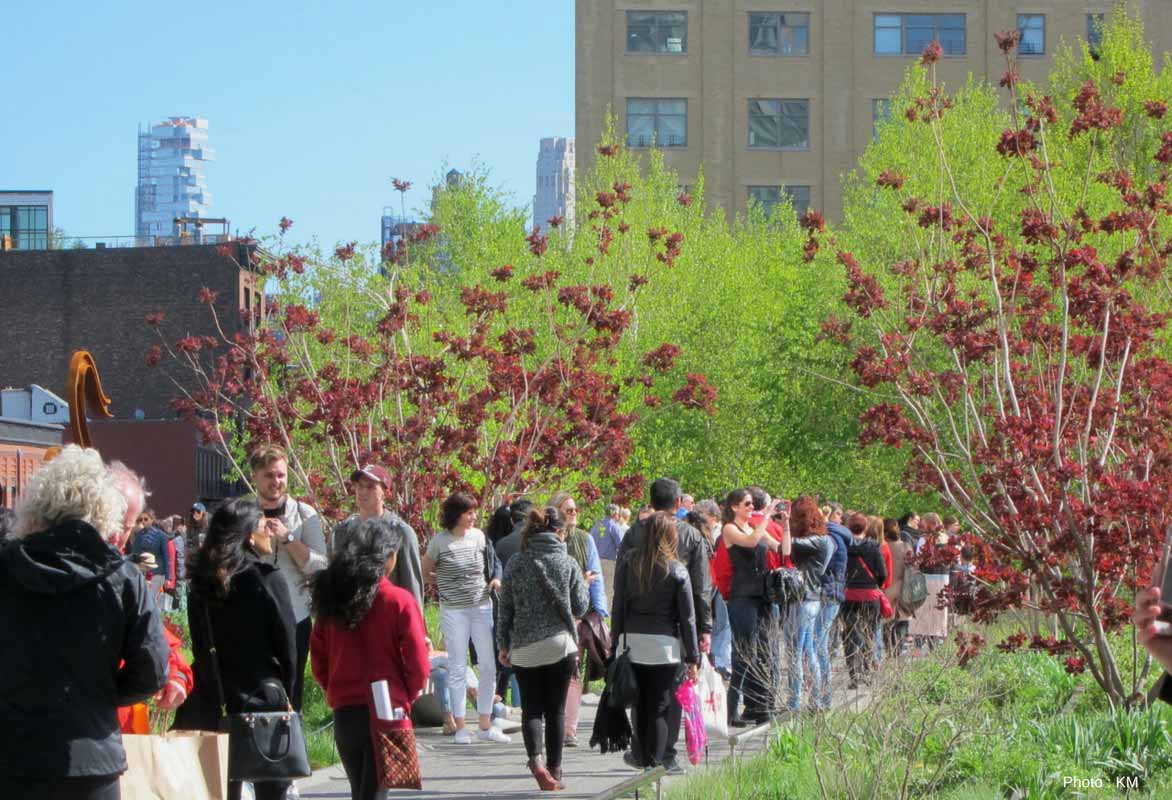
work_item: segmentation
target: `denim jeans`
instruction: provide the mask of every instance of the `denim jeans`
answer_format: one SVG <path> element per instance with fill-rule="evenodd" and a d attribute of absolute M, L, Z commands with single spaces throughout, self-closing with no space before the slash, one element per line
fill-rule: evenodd
<path fill-rule="evenodd" d="M 820 663 L 817 652 L 816 633 L 821 604 L 819 600 L 808 600 L 790 605 L 785 625 L 788 665 L 789 709 L 795 711 L 801 709 L 804 673 L 803 666 L 808 666 L 811 676 L 811 682 L 815 689 L 822 686 Z"/>
<path fill-rule="evenodd" d="M 840 602 L 823 598 L 816 625 L 816 651 L 819 664 L 819 672 L 820 684 L 816 684 L 816 703 L 819 708 L 825 710 L 830 708 L 832 699 L 830 646 L 833 632 L 835 630 L 840 607 Z"/>
<path fill-rule="evenodd" d="M 713 610 L 713 627 L 711 649 L 714 665 L 717 670 L 731 674 L 732 664 L 732 632 L 727 605 L 718 591 L 714 591 L 712 604 Z"/>

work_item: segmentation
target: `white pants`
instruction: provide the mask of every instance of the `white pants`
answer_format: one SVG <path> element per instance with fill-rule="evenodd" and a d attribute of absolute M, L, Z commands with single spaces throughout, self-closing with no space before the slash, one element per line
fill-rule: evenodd
<path fill-rule="evenodd" d="M 492 711 L 496 677 L 496 657 L 493 645 L 493 619 L 491 601 L 473 608 L 449 608 L 441 605 L 440 616 L 440 625 L 448 655 L 449 695 L 452 712 L 455 718 L 464 719 L 466 711 L 466 671 L 458 666 L 467 664 L 469 639 L 471 639 L 476 649 L 479 673 L 477 692 L 477 710 L 479 714 L 490 715 Z"/>

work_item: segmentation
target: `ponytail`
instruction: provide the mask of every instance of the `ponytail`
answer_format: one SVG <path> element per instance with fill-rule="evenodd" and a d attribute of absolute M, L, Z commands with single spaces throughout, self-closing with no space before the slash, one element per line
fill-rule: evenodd
<path fill-rule="evenodd" d="M 561 535 L 564 529 L 565 521 L 560 511 L 555 506 L 548 506 L 544 509 L 535 508 L 530 511 L 527 520 L 526 525 L 521 534 L 521 550 L 526 550 L 532 537 L 544 533 L 553 532 Z"/>

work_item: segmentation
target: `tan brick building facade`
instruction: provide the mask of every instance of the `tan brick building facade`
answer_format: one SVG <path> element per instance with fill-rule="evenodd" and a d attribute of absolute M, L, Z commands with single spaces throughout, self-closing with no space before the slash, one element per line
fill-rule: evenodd
<path fill-rule="evenodd" d="M 928 41 L 939 39 L 946 50 L 937 74 L 950 86 L 960 86 L 970 72 L 997 81 L 1004 72 L 1004 61 L 993 34 L 1020 27 L 1025 37 L 1020 72 L 1029 81 L 1043 81 L 1060 41 L 1071 43 L 1097 29 L 1092 16 L 1110 12 L 1111 0 L 956 0 L 944 3 L 927 0 L 825 0 L 821 2 L 772 0 L 576 0 L 576 139 L 580 146 L 578 169 L 591 168 L 609 108 L 632 146 L 663 145 L 667 164 L 690 184 L 703 164 L 708 204 L 741 214 L 753 195 L 767 205 L 788 192 L 797 206 L 808 204 L 835 218 L 842 216 L 840 177 L 852 169 L 871 138 L 876 115 Z M 1172 1 L 1136 0 L 1134 7 L 1142 12 L 1148 38 L 1157 54 L 1172 48 Z"/>

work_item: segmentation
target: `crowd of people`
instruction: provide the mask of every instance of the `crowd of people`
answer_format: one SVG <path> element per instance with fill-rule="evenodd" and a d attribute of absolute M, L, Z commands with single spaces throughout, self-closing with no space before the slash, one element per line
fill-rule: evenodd
<path fill-rule="evenodd" d="M 68 446 L 36 473 L 16 516 L 0 510 L 0 535 L 14 538 L 0 550 L 0 644 L 6 656 L 0 680 L 0 725 L 23 732 L 0 751 L 0 797 L 117 799 L 118 777 L 127 767 L 119 733 L 148 733 L 145 702 L 173 711 L 176 730 L 219 731 L 228 714 L 301 707 L 307 663 L 333 712 L 336 744 L 354 799 L 376 798 L 380 786 L 370 732 L 371 683 L 386 680 L 392 707 L 409 716 L 435 699 L 452 744 L 509 743 L 509 705 L 518 707 L 528 767 L 541 791 L 563 789 L 563 748 L 576 746 L 582 693 L 619 653 L 628 658 L 638 689 L 630 708 L 629 766 L 683 772 L 677 750 L 682 716 L 675 688 L 708 660 L 727 682 L 730 725 L 762 723 L 779 713 L 819 713 L 834 700 L 832 653 L 842 647 L 850 690 L 870 681 L 881 660 L 942 639 L 948 621 L 933 601 L 908 609 L 902 584 L 926 550 L 938 550 L 959 534 L 956 522 L 930 513 L 888 519 L 802 496 L 786 502 L 755 486 L 735 489 L 720 500 L 695 500 L 667 477 L 651 484 L 649 504 L 629 527 L 615 504 L 589 529 L 580 524 L 576 497 L 563 491 L 538 502 L 521 497 L 494 510 L 482 531 L 477 498 L 458 491 L 442 501 L 437 532 L 422 547 L 414 529 L 385 504 L 392 478 L 379 464 L 362 465 L 350 476 L 356 512 L 328 532 L 316 508 L 289 495 L 287 453 L 275 446 L 258 447 L 248 460 L 255 495 L 225 501 L 211 513 L 197 502 L 186 517 L 154 518 L 142 479 L 122 463 L 104 463 L 96 451 Z M 921 563 L 931 592 L 975 567 L 967 547 L 955 564 Z M 182 631 L 163 619 L 164 597 L 186 610 L 191 663 L 184 659 Z M 425 596 L 437 597 L 444 651 L 428 639 L 423 613 Z M 266 781 L 252 787 L 257 800 L 296 797 L 290 782 Z M 781 572 L 797 587 L 782 600 L 771 588 Z M 475 701 L 476 731 L 465 725 L 469 696 Z M 230 797 L 241 798 L 242 781 L 230 780 Z"/>

